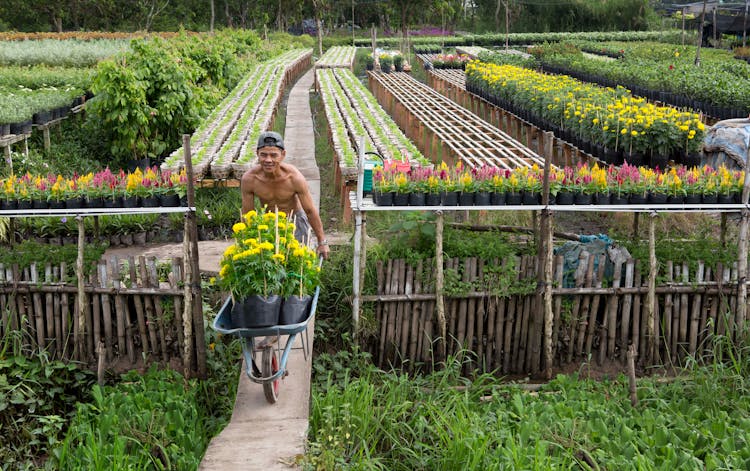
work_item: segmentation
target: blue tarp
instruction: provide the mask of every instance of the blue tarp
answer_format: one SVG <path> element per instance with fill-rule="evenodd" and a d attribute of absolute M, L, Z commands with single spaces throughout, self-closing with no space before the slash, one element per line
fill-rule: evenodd
<path fill-rule="evenodd" d="M 580 254 L 584 251 L 593 256 L 599 256 L 594 259 L 594 274 L 599 268 L 599 264 L 601 260 L 605 260 L 604 280 L 611 279 L 614 271 L 614 265 L 609 257 L 608 250 L 613 242 L 606 234 L 598 234 L 596 235 L 579 235 L 579 241 L 568 241 L 561 246 L 554 249 L 555 255 L 562 255 L 564 259 L 564 266 L 563 287 L 568 288 L 575 287 L 575 274 L 578 268 Z"/>
<path fill-rule="evenodd" d="M 747 152 L 750 145 L 750 119 L 743 118 L 739 119 L 731 119 L 720 121 L 708 129 L 703 144 L 703 149 L 707 157 L 705 163 L 713 167 L 717 167 L 722 164 L 730 168 L 735 168 L 744 169 L 747 156 Z"/>

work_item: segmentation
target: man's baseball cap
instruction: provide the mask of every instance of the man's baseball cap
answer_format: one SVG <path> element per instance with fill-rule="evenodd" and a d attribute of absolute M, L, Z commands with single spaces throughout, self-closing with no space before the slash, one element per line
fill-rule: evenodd
<path fill-rule="evenodd" d="M 284 150 L 284 144 L 282 136 L 279 133 L 267 131 L 260 134 L 257 145 L 257 149 L 268 146 L 274 146 Z"/>

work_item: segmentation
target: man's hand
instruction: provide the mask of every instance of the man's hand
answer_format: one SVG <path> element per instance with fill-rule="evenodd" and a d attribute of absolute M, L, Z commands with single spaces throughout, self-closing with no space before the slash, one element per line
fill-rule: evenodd
<path fill-rule="evenodd" d="M 323 259 L 327 259 L 329 255 L 330 251 L 329 247 L 327 242 L 324 241 L 323 243 L 319 243 L 317 247 L 317 251 L 318 255 L 323 257 Z"/>

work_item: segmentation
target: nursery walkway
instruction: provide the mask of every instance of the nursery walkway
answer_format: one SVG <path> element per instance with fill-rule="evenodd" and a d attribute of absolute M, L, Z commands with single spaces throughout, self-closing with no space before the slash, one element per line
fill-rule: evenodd
<path fill-rule="evenodd" d="M 289 374 L 281 383 L 279 401 L 272 405 L 266 402 L 261 385 L 252 383 L 242 370 L 232 418 L 226 428 L 211 441 L 199 468 L 201 470 L 260 470 L 289 469 L 298 456 L 304 455 L 308 424 L 310 393 L 311 355 L 305 360 L 298 340 L 287 364 Z M 287 161 L 298 167 L 306 177 L 315 201 L 319 206 L 320 194 L 320 178 L 315 159 L 315 152 L 312 116 L 309 104 L 309 94 L 313 84 L 314 73 L 312 68 L 297 81 L 290 93 L 287 106 L 285 138 Z M 310 322 L 310 350 L 312 345 L 314 325 Z M 282 347 L 286 340 L 282 338 Z"/>

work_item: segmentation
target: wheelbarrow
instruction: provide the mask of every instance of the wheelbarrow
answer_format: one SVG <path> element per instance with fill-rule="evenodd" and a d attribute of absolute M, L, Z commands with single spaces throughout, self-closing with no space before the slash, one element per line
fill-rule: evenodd
<path fill-rule="evenodd" d="M 228 298 L 213 321 L 213 329 L 223 334 L 238 336 L 241 341 L 247 376 L 252 381 L 263 385 L 264 394 L 267 401 L 272 404 L 278 401 L 281 380 L 287 373 L 286 367 L 290 352 L 298 334 L 305 334 L 300 336 L 304 358 L 307 359 L 310 347 L 308 327 L 309 322 L 313 319 L 316 311 L 320 289 L 319 285 L 314 292 L 307 318 L 297 324 L 280 325 L 252 328 L 234 328 L 231 319 L 231 314 L 233 303 L 232 298 Z M 288 336 L 283 349 L 280 344 L 282 336 Z M 261 341 L 262 336 L 266 339 Z"/>

